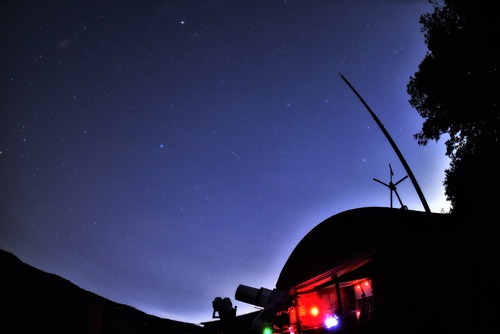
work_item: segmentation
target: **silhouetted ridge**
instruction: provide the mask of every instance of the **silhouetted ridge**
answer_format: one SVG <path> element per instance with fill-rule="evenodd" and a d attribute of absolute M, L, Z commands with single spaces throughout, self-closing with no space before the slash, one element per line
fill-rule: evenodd
<path fill-rule="evenodd" d="M 134 333 L 208 333 L 203 327 L 193 324 L 164 319 L 147 314 L 132 307 L 114 302 L 83 289 L 63 278 L 35 268 L 23 262 L 11 253 L 0 249 L 0 266 L 2 274 L 2 300 L 4 307 L 1 326 L 11 332 L 22 333 L 73 333 L 77 334 Z"/>

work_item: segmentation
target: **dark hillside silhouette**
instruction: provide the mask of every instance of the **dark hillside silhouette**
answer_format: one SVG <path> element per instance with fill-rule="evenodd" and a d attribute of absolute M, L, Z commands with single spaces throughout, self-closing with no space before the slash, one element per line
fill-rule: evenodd
<path fill-rule="evenodd" d="M 224 334 L 237 333 L 244 333 L 259 311 L 252 313 L 237 316 L 229 323 L 223 323 L 219 320 L 209 321 L 200 325 L 161 318 L 147 314 L 132 307 L 112 301 L 81 288 L 69 281 L 56 275 L 44 272 L 23 262 L 11 253 L 0 249 L 1 286 L 2 306 L 0 333 L 37 333 L 108 334 L 112 333 L 129 334 L 152 334 L 156 333 L 171 334 L 194 334 L 198 333 L 211 334 L 222 333 L 221 328 L 225 329 Z"/>
<path fill-rule="evenodd" d="M 0 265 L 2 276 L 1 282 L 3 311 L 1 317 L 2 321 L 3 333 L 69 333 L 80 334 L 135 333 L 209 333 L 203 327 L 193 324 L 164 319 L 144 313 L 132 307 L 114 302 L 88 291 L 82 289 L 69 281 L 58 276 L 41 271 L 24 263 L 11 253 L 0 250 Z"/>

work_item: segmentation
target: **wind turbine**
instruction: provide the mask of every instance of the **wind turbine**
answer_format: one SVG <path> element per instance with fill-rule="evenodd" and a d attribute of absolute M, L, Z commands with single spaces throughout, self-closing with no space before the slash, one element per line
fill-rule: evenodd
<path fill-rule="evenodd" d="M 399 195 L 397 191 L 396 186 L 408 177 L 408 175 L 407 175 L 395 183 L 393 183 L 392 178 L 394 174 L 392 168 L 391 164 L 389 164 L 390 172 L 390 180 L 389 184 L 387 184 L 375 178 L 372 179 L 374 180 L 389 188 L 390 190 L 390 207 L 393 208 L 393 192 L 395 193 L 400 204 L 402 209 L 407 209 L 407 207 L 403 204 Z"/>

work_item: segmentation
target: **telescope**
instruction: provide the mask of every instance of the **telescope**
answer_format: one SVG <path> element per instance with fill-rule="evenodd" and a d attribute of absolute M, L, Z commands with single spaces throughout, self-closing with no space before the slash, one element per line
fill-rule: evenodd
<path fill-rule="evenodd" d="M 257 306 L 264 308 L 268 307 L 270 303 L 277 306 L 282 305 L 288 295 L 286 291 L 276 289 L 270 290 L 262 287 L 259 289 L 252 287 L 246 285 L 240 284 L 237 289 L 235 295 L 236 300 Z"/>
<path fill-rule="evenodd" d="M 235 293 L 235 299 L 239 301 L 254 305 L 263 308 L 263 309 L 256 318 L 252 321 L 252 329 L 262 328 L 265 323 L 275 321 L 276 315 L 285 309 L 288 296 L 289 296 L 288 291 L 276 289 L 271 290 L 266 288 L 256 288 L 241 284 L 240 283 Z"/>

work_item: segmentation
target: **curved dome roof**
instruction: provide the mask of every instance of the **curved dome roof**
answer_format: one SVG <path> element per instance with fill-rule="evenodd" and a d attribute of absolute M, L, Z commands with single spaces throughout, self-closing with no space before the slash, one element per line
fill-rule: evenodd
<path fill-rule="evenodd" d="M 277 281 L 276 288 L 284 290 L 288 290 L 336 268 L 340 271 L 348 271 L 354 269 L 355 264 L 371 256 L 375 250 L 383 249 L 391 254 L 403 257 L 403 255 L 398 255 L 402 249 L 413 251 L 408 245 L 420 245 L 427 240 L 434 240 L 437 229 L 448 226 L 447 222 L 451 222 L 450 215 L 399 209 L 376 207 L 365 207 L 342 212 L 328 218 L 312 229 L 298 244 L 292 252 L 284 266 Z"/>

